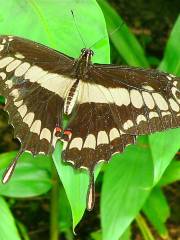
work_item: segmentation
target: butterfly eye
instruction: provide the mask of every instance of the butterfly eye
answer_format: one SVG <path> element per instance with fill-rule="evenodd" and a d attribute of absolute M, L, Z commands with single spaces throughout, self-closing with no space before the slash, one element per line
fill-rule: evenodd
<path fill-rule="evenodd" d="M 81 48 L 81 53 L 85 53 L 86 49 L 84 47 L 82 50 Z"/>
<path fill-rule="evenodd" d="M 94 53 L 91 49 L 90 52 L 92 57 L 94 54 Z"/>

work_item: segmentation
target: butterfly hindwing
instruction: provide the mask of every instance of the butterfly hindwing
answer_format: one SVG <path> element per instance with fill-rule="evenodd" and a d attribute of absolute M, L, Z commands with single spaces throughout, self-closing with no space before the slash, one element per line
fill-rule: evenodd
<path fill-rule="evenodd" d="M 108 104 L 94 103 L 84 103 L 77 106 L 77 111 L 73 120 L 69 122 L 68 128 L 71 129 L 72 134 L 69 142 L 64 142 L 64 149 L 62 155 L 64 160 L 72 164 L 78 168 L 84 168 L 88 169 L 92 172 L 95 166 L 98 162 L 105 161 L 109 160 L 113 154 L 117 153 L 122 152 L 127 145 L 135 142 L 135 136 L 123 133 L 118 127 L 115 122 L 110 108 Z"/>

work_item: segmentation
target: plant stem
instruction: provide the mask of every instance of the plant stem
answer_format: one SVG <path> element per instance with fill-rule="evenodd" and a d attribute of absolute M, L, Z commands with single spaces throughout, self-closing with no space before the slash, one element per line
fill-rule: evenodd
<path fill-rule="evenodd" d="M 152 234 L 145 220 L 141 214 L 138 214 L 136 218 L 136 221 L 139 228 L 141 232 L 144 239 L 145 240 L 155 240 L 155 239 Z"/>
<path fill-rule="evenodd" d="M 54 165 L 52 161 L 52 176 L 53 186 L 51 192 L 50 215 L 50 240 L 58 240 L 59 232 L 58 215 L 59 217 L 59 205 L 58 201 L 59 197 L 59 186 L 58 181 L 59 179 Z"/>

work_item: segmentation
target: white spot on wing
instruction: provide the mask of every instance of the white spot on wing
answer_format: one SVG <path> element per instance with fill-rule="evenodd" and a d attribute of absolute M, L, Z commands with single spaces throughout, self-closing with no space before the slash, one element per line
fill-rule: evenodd
<path fill-rule="evenodd" d="M 113 96 L 114 102 L 115 100 L 116 105 L 121 106 L 123 105 L 128 106 L 130 103 L 130 98 L 129 91 L 127 89 L 123 88 L 111 88 L 110 91 Z"/>
<path fill-rule="evenodd" d="M 142 91 L 143 98 L 146 105 L 149 109 L 153 109 L 155 105 L 154 101 L 150 93 L 144 91 L 143 93 Z"/>
<path fill-rule="evenodd" d="M 13 36 L 8 36 L 8 40 L 10 41 L 13 41 Z"/>
<path fill-rule="evenodd" d="M 2 58 L 0 61 L 0 68 L 4 68 L 4 67 L 14 60 L 14 58 L 12 57 L 4 57 L 6 58 Z"/>
<path fill-rule="evenodd" d="M 5 82 L 6 86 L 7 84 L 9 89 L 12 88 L 13 84 L 12 80 L 8 80 Z"/>
<path fill-rule="evenodd" d="M 100 131 L 98 132 L 97 141 L 97 145 L 104 144 L 108 144 L 109 142 L 108 136 L 106 132 L 104 131 Z"/>
<path fill-rule="evenodd" d="M 30 129 L 31 132 L 36 133 L 39 135 L 40 134 L 41 126 L 41 121 L 39 120 L 35 120 L 32 125 Z"/>
<path fill-rule="evenodd" d="M 92 102 L 99 103 L 103 103 L 112 102 L 112 98 L 109 92 L 105 87 L 95 84 L 85 83 L 81 81 L 82 82 L 82 86 L 84 94 L 80 95 L 79 93 L 79 97 L 77 101 L 81 103 Z"/>
<path fill-rule="evenodd" d="M 21 61 L 19 60 L 15 60 L 9 64 L 6 68 L 6 71 L 9 72 L 10 72 L 17 68 L 21 63 Z"/>
<path fill-rule="evenodd" d="M 66 160 L 66 162 L 71 163 L 72 165 L 76 164 L 71 160 Z"/>
<path fill-rule="evenodd" d="M 45 139 L 49 142 L 51 142 L 51 133 L 49 129 L 45 128 L 43 128 L 40 135 L 40 140 L 43 139 Z"/>
<path fill-rule="evenodd" d="M 73 138 L 70 144 L 69 149 L 76 148 L 80 150 L 82 149 L 83 142 L 82 138 L 78 137 L 77 138 Z"/>
<path fill-rule="evenodd" d="M 149 115 L 149 119 L 151 119 L 155 117 L 159 117 L 158 113 L 156 112 L 150 112 Z"/>
<path fill-rule="evenodd" d="M 30 67 L 30 64 L 26 62 L 23 63 L 17 68 L 16 69 L 14 74 L 16 74 L 14 75 L 18 77 L 24 75 Z"/>
<path fill-rule="evenodd" d="M 26 73 L 25 75 L 25 79 L 28 79 L 32 82 L 34 82 L 41 78 L 43 76 L 47 74 L 48 73 L 41 68 L 36 66 L 32 66 Z"/>
<path fill-rule="evenodd" d="M 11 91 L 10 95 L 14 97 L 14 101 L 15 100 L 19 97 L 19 91 L 16 89 L 15 89 Z"/>
<path fill-rule="evenodd" d="M 123 126 L 124 130 L 126 130 L 132 127 L 133 127 L 133 122 L 131 120 L 127 120 L 124 124 Z"/>
<path fill-rule="evenodd" d="M 74 81 L 74 79 L 66 77 L 65 77 L 62 75 L 57 74 L 53 73 L 48 73 L 37 80 L 38 83 L 43 87 L 53 92 L 58 94 L 60 97 L 64 97 L 65 91 L 70 84 Z M 31 82 L 31 79 L 30 80 Z"/>
<path fill-rule="evenodd" d="M 26 115 L 27 111 L 27 106 L 25 105 L 23 105 L 18 108 L 18 112 L 19 112 L 22 118 Z"/>
<path fill-rule="evenodd" d="M 25 58 L 21 53 L 17 53 L 16 52 L 15 57 L 21 59 Z"/>
<path fill-rule="evenodd" d="M 164 110 L 168 110 L 168 105 L 164 98 L 160 95 L 162 94 L 156 93 L 152 93 L 153 96 L 157 105 L 159 108 L 160 109 L 166 111 Z"/>
<path fill-rule="evenodd" d="M 168 111 L 160 113 L 162 114 L 162 116 L 170 115 L 172 114 Z"/>
<path fill-rule="evenodd" d="M 4 72 L 0 72 L 0 77 L 4 80 L 6 78 L 6 74 Z"/>
<path fill-rule="evenodd" d="M 2 51 L 4 49 L 4 45 L 0 45 L 0 51 Z"/>
<path fill-rule="evenodd" d="M 173 87 L 171 88 L 172 94 L 173 94 L 175 98 L 178 102 L 180 105 L 180 100 L 177 96 L 176 94 L 178 90 L 176 89 L 178 88 Z"/>
<path fill-rule="evenodd" d="M 95 149 L 96 145 L 96 139 L 94 135 L 93 134 L 89 134 L 86 138 L 84 143 L 83 148 L 90 148 Z"/>
<path fill-rule="evenodd" d="M 19 107 L 23 104 L 23 100 L 19 100 L 21 101 L 14 101 L 14 105 L 18 107 Z"/>
<path fill-rule="evenodd" d="M 169 99 L 170 105 L 173 111 L 178 112 L 180 111 L 180 108 L 176 101 L 172 98 Z"/>
<path fill-rule="evenodd" d="M 130 94 L 132 105 L 137 108 L 141 108 L 143 105 L 143 100 L 141 94 L 138 90 L 134 90 L 134 89 L 130 91 Z"/>
<path fill-rule="evenodd" d="M 136 120 L 137 124 L 138 124 L 143 121 L 146 121 L 146 117 L 143 115 L 138 115 Z"/>
<path fill-rule="evenodd" d="M 115 139 L 120 137 L 120 136 L 119 132 L 117 128 L 112 128 L 110 131 L 109 135 L 110 141 L 113 141 Z"/>
<path fill-rule="evenodd" d="M 29 128 L 30 127 L 34 119 L 34 113 L 32 112 L 30 112 L 24 117 L 23 122 L 26 122 L 24 123 L 28 124 Z"/>
<path fill-rule="evenodd" d="M 151 86 L 147 85 L 143 85 L 142 88 L 147 90 L 152 91 L 154 90 Z"/>

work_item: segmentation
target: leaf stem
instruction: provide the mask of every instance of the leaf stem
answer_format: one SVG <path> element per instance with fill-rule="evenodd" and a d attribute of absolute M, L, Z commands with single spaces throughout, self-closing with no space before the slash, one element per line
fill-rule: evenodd
<path fill-rule="evenodd" d="M 136 218 L 136 222 L 141 232 L 144 239 L 145 240 L 155 240 L 155 239 L 152 234 L 145 220 L 141 214 L 138 214 Z"/>
<path fill-rule="evenodd" d="M 59 179 L 54 165 L 52 160 L 52 174 L 53 186 L 51 192 L 51 198 L 50 215 L 50 240 L 58 240 L 59 232 L 58 215 L 59 217 L 59 206 L 58 202 L 59 194 L 59 190 L 58 179 Z"/>

